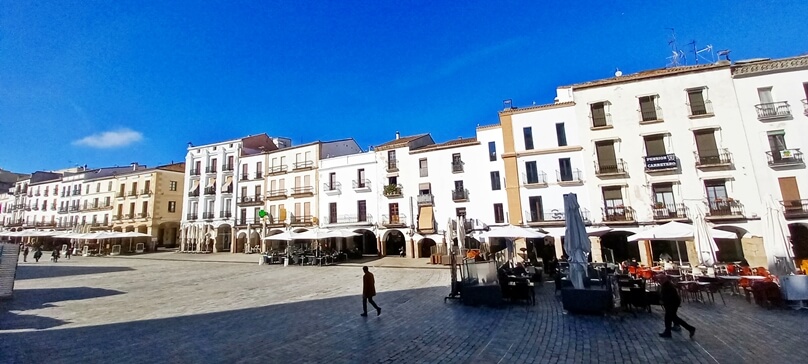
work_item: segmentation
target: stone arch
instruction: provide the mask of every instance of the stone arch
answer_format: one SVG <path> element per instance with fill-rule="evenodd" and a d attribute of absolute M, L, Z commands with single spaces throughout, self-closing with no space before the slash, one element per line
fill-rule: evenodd
<path fill-rule="evenodd" d="M 400 249 L 403 248 L 406 250 L 406 239 L 405 234 L 398 230 L 392 229 L 385 232 L 384 237 L 382 241 L 383 247 L 383 255 L 390 256 L 398 256 L 400 253 Z"/>
<path fill-rule="evenodd" d="M 636 259 L 638 262 L 641 261 L 641 257 L 638 243 L 629 243 L 627 237 L 635 233 L 625 230 L 614 230 L 602 235 L 600 239 L 602 256 L 604 262 L 611 262 L 613 258 L 617 263 L 627 260 Z M 563 237 L 561 237 L 562 243 L 562 250 L 563 248 Z"/>
<path fill-rule="evenodd" d="M 249 247 L 250 251 L 253 251 L 253 249 L 262 247 L 261 246 L 261 237 L 258 231 L 257 230 L 253 230 L 250 234 L 249 243 Z"/>
<path fill-rule="evenodd" d="M 795 260 L 799 261 L 804 260 L 808 260 L 808 223 L 792 223 L 788 225 L 791 236 L 791 245 Z"/>
<path fill-rule="evenodd" d="M 734 233 L 738 236 L 734 239 L 715 239 L 716 244 L 718 247 L 718 251 L 716 251 L 716 261 L 721 262 L 733 262 L 745 259 L 745 256 L 742 242 L 742 238 L 750 235 L 748 230 L 744 229 L 744 228 L 732 225 L 720 225 L 713 228 Z"/>
<path fill-rule="evenodd" d="M 247 241 L 247 232 L 243 230 L 238 232 L 237 231 L 236 238 L 236 243 L 235 241 L 236 251 L 234 252 L 238 253 L 243 252 L 243 248 L 245 245 Z"/>
<path fill-rule="evenodd" d="M 157 235 L 156 233 L 158 247 L 174 247 L 177 243 L 177 239 L 179 235 L 179 224 L 175 222 L 164 222 L 159 224 L 157 228 Z"/>
<path fill-rule="evenodd" d="M 437 243 L 433 239 L 424 237 L 418 241 L 418 249 L 420 258 L 427 258 L 431 257 L 433 247 L 437 247 Z"/>
<path fill-rule="evenodd" d="M 370 229 L 357 229 L 352 231 L 361 235 L 347 239 L 347 244 L 344 248 L 352 252 L 359 252 L 359 255 L 378 255 L 377 239 L 375 234 Z"/>
<path fill-rule="evenodd" d="M 213 234 L 214 238 L 213 241 L 218 251 L 222 252 L 225 251 L 230 251 L 233 242 L 232 229 L 231 225 L 227 224 L 222 224 L 215 228 L 215 232 Z"/>

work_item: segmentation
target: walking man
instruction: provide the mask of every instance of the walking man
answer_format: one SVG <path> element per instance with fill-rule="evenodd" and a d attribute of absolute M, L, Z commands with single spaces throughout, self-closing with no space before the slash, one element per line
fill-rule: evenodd
<path fill-rule="evenodd" d="M 37 247 L 35 251 L 33 256 L 36 262 L 38 262 L 40 258 L 41 258 L 43 254 L 40 247 Z"/>
<path fill-rule="evenodd" d="M 363 312 L 360 316 L 367 317 L 367 303 L 369 302 L 375 308 L 377 312 L 378 317 L 381 313 L 381 308 L 374 302 L 373 298 L 376 294 L 374 274 L 370 273 L 367 266 L 363 266 L 364 275 L 363 278 Z"/>
<path fill-rule="evenodd" d="M 22 252 L 23 254 L 23 262 L 27 262 L 27 258 L 30 251 L 29 250 L 28 246 L 26 245 L 23 250 Z"/>
<path fill-rule="evenodd" d="M 696 329 L 677 316 L 677 311 L 681 303 L 681 299 L 676 288 L 669 278 L 663 275 L 660 293 L 663 306 L 665 310 L 664 323 L 665 321 L 665 331 L 659 334 L 660 337 L 667 338 L 671 338 L 671 332 L 672 324 L 675 323 L 689 331 L 689 335 L 692 340 L 695 333 Z"/>

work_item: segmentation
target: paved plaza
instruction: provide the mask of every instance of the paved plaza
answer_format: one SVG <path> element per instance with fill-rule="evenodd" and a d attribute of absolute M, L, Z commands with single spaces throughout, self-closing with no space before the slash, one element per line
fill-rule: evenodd
<path fill-rule="evenodd" d="M 549 283 L 539 289 L 536 306 L 515 305 L 499 309 L 463 306 L 456 302 L 443 303 L 448 290 L 449 273 L 447 269 L 374 268 L 382 316 L 361 317 L 361 269 L 354 266 L 310 267 L 261 266 L 230 261 L 198 261 L 175 254 L 176 260 L 141 258 L 98 258 L 76 257 L 69 261 L 20 264 L 14 298 L 0 303 L 0 363 L 470 363 L 712 363 L 803 362 L 808 356 L 805 334 L 808 330 L 808 311 L 768 310 L 749 304 L 740 297 L 725 297 L 728 304 L 685 303 L 680 315 L 698 328 L 695 341 L 676 333 L 671 341 L 656 337 L 662 326 L 661 309 L 655 307 L 652 313 L 623 313 L 604 317 L 565 315 Z"/>

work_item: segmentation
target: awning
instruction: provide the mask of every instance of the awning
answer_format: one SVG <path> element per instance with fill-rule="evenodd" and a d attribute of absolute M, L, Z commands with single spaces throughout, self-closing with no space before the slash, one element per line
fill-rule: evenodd
<path fill-rule="evenodd" d="M 425 232 L 429 233 L 434 232 L 434 227 L 433 206 L 421 206 L 419 209 L 418 224 L 419 222 L 418 231 Z"/>
<path fill-rule="evenodd" d="M 198 189 L 200 182 L 199 180 L 194 180 L 193 183 L 192 188 L 189 190 L 192 192 Z"/>
<path fill-rule="evenodd" d="M 215 187 L 216 182 L 216 178 L 210 178 L 207 186 L 205 187 Z"/>
<path fill-rule="evenodd" d="M 427 190 L 431 191 L 431 183 L 427 183 L 429 182 L 425 183 L 419 183 L 419 191 Z"/>
<path fill-rule="evenodd" d="M 233 177 L 231 176 L 227 176 L 224 184 L 222 188 L 224 190 L 228 189 L 232 183 L 233 179 Z"/>

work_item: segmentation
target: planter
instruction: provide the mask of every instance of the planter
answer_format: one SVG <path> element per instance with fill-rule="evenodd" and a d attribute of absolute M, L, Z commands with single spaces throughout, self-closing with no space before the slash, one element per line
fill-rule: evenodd
<path fill-rule="evenodd" d="M 612 310 L 612 296 L 610 291 L 598 289 L 585 289 L 563 288 L 561 294 L 563 309 L 574 314 L 604 314 Z"/>

